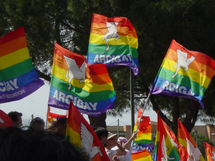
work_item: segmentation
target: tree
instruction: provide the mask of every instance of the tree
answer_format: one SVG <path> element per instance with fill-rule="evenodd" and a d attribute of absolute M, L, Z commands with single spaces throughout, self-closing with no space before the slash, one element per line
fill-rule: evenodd
<path fill-rule="evenodd" d="M 108 17 L 121 16 L 127 17 L 131 22 L 137 31 L 139 43 L 139 65 L 140 73 L 134 80 L 135 95 L 134 95 L 136 107 L 143 106 L 143 103 L 149 92 L 149 89 L 153 82 L 172 39 L 176 40 L 188 49 L 193 50 L 200 51 L 214 58 L 213 49 L 215 33 L 214 29 L 215 9 L 215 2 L 211 0 L 206 1 L 202 0 L 185 1 L 187 0 L 146 0 L 138 1 L 106 0 L 102 1 L 92 0 L 63 0 L 59 1 L 43 0 L 21 0 L 14 2 L 14 0 L 6 0 L 0 2 L 0 35 L 3 35 L 21 26 L 25 28 L 32 61 L 40 76 L 46 80 L 50 80 L 50 75 L 54 45 L 56 41 L 62 46 L 72 51 L 84 55 L 88 54 L 87 53 L 92 13 L 98 13 Z M 159 110 L 163 120 L 177 133 L 177 118 L 179 117 L 184 120 L 183 123 L 189 132 L 190 132 L 196 121 L 199 117 L 200 111 L 209 116 L 214 116 L 215 110 L 213 96 L 215 91 L 213 78 L 211 84 L 205 94 L 204 100 L 205 108 L 203 111 L 198 103 L 192 100 L 161 95 L 154 95 L 150 97 L 150 103 L 148 107 L 156 111 Z M 118 115 L 130 110 L 129 71 L 129 67 L 120 66 L 108 68 L 118 97 L 115 102 L 115 109 L 107 113 L 109 114 Z M 105 123 L 106 114 L 103 114 L 99 122 L 97 118 L 90 118 L 91 122 L 94 126 L 106 126 Z M 169 115 L 164 115 L 163 110 L 168 111 Z"/>

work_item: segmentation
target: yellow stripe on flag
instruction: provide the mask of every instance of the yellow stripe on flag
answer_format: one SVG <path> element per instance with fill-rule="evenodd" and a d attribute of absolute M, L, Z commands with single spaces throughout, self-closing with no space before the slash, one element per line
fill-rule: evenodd
<path fill-rule="evenodd" d="M 72 86 L 80 88 L 88 92 L 98 92 L 106 90 L 107 92 L 107 90 L 112 91 L 114 91 L 114 88 L 112 82 L 111 83 L 103 84 L 98 84 L 90 82 L 89 82 L 86 78 L 85 83 L 80 83 L 80 80 L 74 78 L 70 83 Z M 70 78 L 66 78 L 66 74 L 67 70 L 64 69 L 57 66 L 53 64 L 53 68 L 52 68 L 54 72 L 52 72 L 52 76 L 53 75 L 62 80 L 66 82 L 68 82 L 68 79 Z"/>
<path fill-rule="evenodd" d="M 136 38 L 127 36 L 120 36 L 120 39 L 116 40 L 114 39 L 116 38 L 111 38 L 108 42 L 109 45 L 128 45 L 133 48 L 138 48 L 138 40 Z M 95 33 L 90 33 L 90 37 L 89 42 L 95 44 L 102 44 L 106 45 L 105 38 L 103 42 L 102 39 L 104 35 L 94 34 Z"/>
<path fill-rule="evenodd" d="M 81 138 L 79 133 L 73 130 L 69 125 L 70 124 L 67 124 L 66 133 L 66 137 L 69 136 L 70 140 L 70 142 L 76 145 L 80 148 L 82 148 L 81 142 Z"/>
<path fill-rule="evenodd" d="M 183 76 L 188 76 L 192 81 L 196 82 L 201 85 L 205 87 L 207 90 L 208 85 L 209 86 L 211 79 L 204 75 L 203 75 L 196 71 L 190 68 L 189 68 L 185 73 L 184 68 L 180 68 L 178 72 L 178 74 L 185 75 Z M 177 67 L 176 68 L 172 68 L 176 65 L 176 62 L 173 61 L 166 58 L 164 58 L 164 62 L 166 63 L 162 63 L 161 67 L 162 67 L 171 71 L 174 72 L 176 71 Z"/>
<path fill-rule="evenodd" d="M 21 49 L 16 51 L 1 57 L 0 58 L 0 62 L 1 62 L 0 66 L 0 70 L 2 70 L 9 67 L 19 63 L 30 58 L 29 53 L 29 52 L 28 48 L 23 48 Z"/>
<path fill-rule="evenodd" d="M 151 136 L 152 136 L 150 132 L 150 134 L 144 133 L 143 133 L 139 135 L 138 134 L 135 140 L 135 141 L 144 140 L 142 139 L 147 140 L 151 140 Z"/>

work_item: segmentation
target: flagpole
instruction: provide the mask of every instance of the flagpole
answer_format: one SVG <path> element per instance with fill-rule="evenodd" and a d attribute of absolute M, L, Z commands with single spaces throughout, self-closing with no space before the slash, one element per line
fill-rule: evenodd
<path fill-rule="evenodd" d="M 46 117 L 46 125 L 45 126 L 47 130 L 48 119 L 49 113 L 50 110 L 48 109 L 50 109 L 48 105 Z"/>
<path fill-rule="evenodd" d="M 134 90 L 133 86 L 134 82 L 133 84 L 134 78 L 134 74 L 131 68 L 130 69 L 130 93 L 131 107 L 131 134 L 133 132 L 134 126 Z"/>
<path fill-rule="evenodd" d="M 142 118 L 144 112 L 149 101 L 150 95 L 152 94 L 149 93 L 146 99 L 146 101 L 144 105 L 142 115 L 141 113 L 140 119 Z M 136 131 L 138 131 L 139 126 L 141 121 L 140 121 L 139 119 L 138 124 Z"/>

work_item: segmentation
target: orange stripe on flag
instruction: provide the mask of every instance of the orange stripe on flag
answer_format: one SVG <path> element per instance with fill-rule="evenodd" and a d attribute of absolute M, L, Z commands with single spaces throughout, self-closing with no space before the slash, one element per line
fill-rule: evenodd
<path fill-rule="evenodd" d="M 16 39 L 9 42 L 5 43 L 1 45 L 0 46 L 0 50 L 1 48 L 0 52 L 0 56 L 3 56 L 18 50 L 24 48 L 28 47 L 27 46 L 27 44 L 26 37 L 20 37 Z"/>

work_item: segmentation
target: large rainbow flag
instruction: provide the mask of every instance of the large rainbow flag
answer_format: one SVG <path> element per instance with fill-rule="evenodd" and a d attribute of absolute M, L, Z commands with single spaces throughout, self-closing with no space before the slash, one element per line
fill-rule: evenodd
<path fill-rule="evenodd" d="M 53 62 L 51 82 L 50 93 L 48 105 L 49 106 L 68 110 L 69 104 L 71 99 L 74 105 L 78 108 L 80 112 L 89 115 L 93 116 L 97 116 L 103 113 L 108 109 L 113 108 L 114 101 L 116 97 L 112 82 L 110 78 L 105 64 L 100 64 L 88 65 L 84 56 L 74 53 L 62 47 L 56 43 L 55 46 Z"/>
<path fill-rule="evenodd" d="M 109 158 L 106 153 L 104 148 L 96 134 L 92 128 L 80 113 L 76 107 L 71 103 L 69 107 L 68 118 L 66 130 L 66 139 L 70 141 L 70 142 L 74 144 L 79 148 L 84 150 L 89 156 L 90 157 L 89 160 L 96 161 L 110 161 Z"/>
<path fill-rule="evenodd" d="M 204 143 L 205 150 L 206 156 L 206 161 L 214 161 L 215 157 L 215 149 L 209 144 L 205 142 Z"/>
<path fill-rule="evenodd" d="M 92 17 L 92 21 L 89 41 L 87 61 L 90 64 L 103 63 L 107 65 L 108 67 L 113 66 L 121 65 L 128 66 L 132 69 L 135 75 L 139 74 L 138 63 L 138 54 L 137 50 L 138 46 L 138 40 L 137 35 L 135 29 L 129 20 L 125 17 L 116 17 L 108 18 L 102 15 L 96 14 L 94 13 Z"/>
<path fill-rule="evenodd" d="M 159 71 L 155 79 L 152 87 L 150 93 L 153 94 L 165 94 L 173 96 L 184 97 L 191 98 L 197 100 L 201 105 L 204 108 L 202 101 L 204 94 L 210 83 L 212 78 L 215 74 L 215 61 L 208 56 L 202 53 L 195 51 L 191 51 L 187 49 L 178 43 L 173 39 L 172 42 L 163 61 Z"/>
<path fill-rule="evenodd" d="M 178 161 L 180 160 L 180 158 L 179 154 L 177 150 L 174 146 L 171 135 L 170 135 L 169 131 L 170 131 L 167 126 L 161 118 L 160 117 L 158 112 L 157 120 L 158 118 L 157 130 L 155 143 L 155 147 L 153 161 L 161 161 L 165 160 Z M 173 134 L 172 132 L 171 134 Z"/>
<path fill-rule="evenodd" d="M 41 87 L 43 84 L 44 86 L 44 81 L 38 78 L 38 75 L 35 69 L 32 64 L 30 57 L 29 51 L 27 46 L 27 42 L 25 32 L 23 27 L 20 27 L 12 32 L 0 38 L 0 103 L 2 103 L 14 101 L 19 100 L 31 94 Z"/>
<path fill-rule="evenodd" d="M 204 159 L 195 142 L 186 129 L 180 121 L 178 118 L 178 140 L 180 147 L 179 146 L 180 160 L 182 161 L 186 161 L 190 159 L 194 160 L 203 161 L 204 161 Z"/>
<path fill-rule="evenodd" d="M 136 137 L 131 148 L 132 155 L 137 152 L 139 152 L 143 150 L 143 149 L 147 149 L 148 152 L 152 152 L 154 148 L 154 144 L 152 142 L 152 135 L 151 130 L 152 126 L 151 125 L 151 121 L 149 116 L 143 116 L 142 114 L 143 112 L 139 106 L 139 109 L 136 122 L 134 126 L 134 132 L 135 130 L 136 132 L 138 127 L 138 131 Z M 139 128 L 138 126 L 139 124 Z"/>

